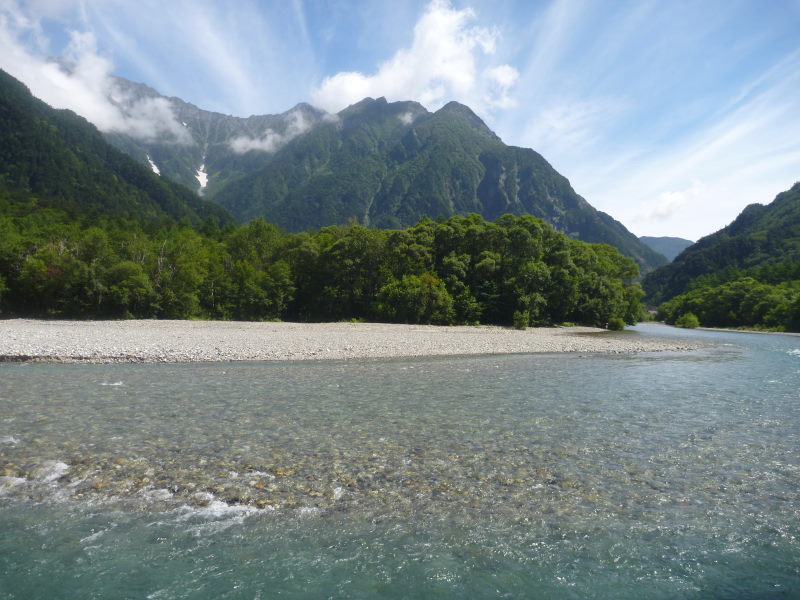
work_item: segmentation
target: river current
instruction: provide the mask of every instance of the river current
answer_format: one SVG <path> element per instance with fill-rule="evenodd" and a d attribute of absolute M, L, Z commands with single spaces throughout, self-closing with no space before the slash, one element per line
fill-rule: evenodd
<path fill-rule="evenodd" d="M 800 337 L 682 330 L 644 324 L 616 335 L 678 336 L 709 344 L 696 351 L 609 355 L 553 354 L 351 361 L 133 365 L 0 364 L 0 599 L 45 598 L 665 598 L 800 598 Z"/>

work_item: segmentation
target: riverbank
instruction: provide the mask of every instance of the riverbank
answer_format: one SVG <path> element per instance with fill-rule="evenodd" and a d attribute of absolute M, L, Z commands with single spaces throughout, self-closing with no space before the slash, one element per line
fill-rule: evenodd
<path fill-rule="evenodd" d="M 578 353 L 621 353 L 692 349 L 699 346 L 690 342 L 652 338 L 639 335 L 620 335 L 589 327 L 512 329 L 493 326 L 452 326 L 406 325 L 375 323 L 316 323 L 137 320 L 119 321 L 51 321 L 15 319 L 0 321 L 0 361 L 123 363 L 354 359 L 429 356 L 565 352 Z"/>
<path fill-rule="evenodd" d="M 714 332 L 748 333 L 788 336 L 800 336 L 800 333 L 796 332 L 773 331 L 741 328 L 723 328 L 701 327 L 695 328 L 698 330 Z"/>

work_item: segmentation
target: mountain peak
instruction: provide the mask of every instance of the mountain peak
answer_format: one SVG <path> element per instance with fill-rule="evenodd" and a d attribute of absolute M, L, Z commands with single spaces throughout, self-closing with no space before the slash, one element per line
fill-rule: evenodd
<path fill-rule="evenodd" d="M 191 136 L 191 144 L 144 142 L 120 135 L 112 136 L 115 143 L 149 168 L 158 167 L 162 176 L 197 189 L 198 170 L 208 177 L 204 195 L 230 210 L 241 220 L 261 216 L 288 230 L 297 231 L 358 219 L 361 223 L 380 228 L 400 228 L 414 224 L 424 215 L 434 218 L 474 212 L 493 220 L 504 214 L 529 214 L 542 218 L 558 230 L 585 241 L 610 243 L 636 259 L 646 271 L 666 261 L 610 217 L 593 209 L 545 159 L 532 150 L 506 146 L 467 105 L 450 101 L 433 113 L 416 101 L 391 101 L 384 97 L 367 97 L 340 111 L 330 123 L 323 112 L 302 103 L 279 115 L 255 115 L 245 119 L 208 112 L 176 100 L 170 101 L 175 118 Z"/>
<path fill-rule="evenodd" d="M 443 116 L 452 116 L 463 120 L 469 123 L 473 128 L 486 134 L 499 141 L 500 139 L 471 108 L 465 105 L 455 101 L 450 101 L 434 113 L 434 115 Z"/>
<path fill-rule="evenodd" d="M 414 101 L 400 101 L 390 102 L 384 97 L 374 98 L 368 97 L 356 103 L 349 106 L 338 113 L 339 117 L 346 120 L 358 116 L 369 119 L 376 118 L 381 119 L 398 117 L 402 123 L 409 125 L 422 115 L 430 114 L 424 106 Z"/>

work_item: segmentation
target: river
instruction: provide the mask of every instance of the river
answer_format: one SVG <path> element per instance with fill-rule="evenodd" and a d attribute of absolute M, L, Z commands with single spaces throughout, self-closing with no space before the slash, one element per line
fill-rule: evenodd
<path fill-rule="evenodd" d="M 643 324 L 616 335 L 675 336 L 709 344 L 696 351 L 609 355 L 553 354 L 349 361 L 126 365 L 0 364 L 0 598 L 250 598 L 800 598 L 800 337 L 682 330 Z"/>

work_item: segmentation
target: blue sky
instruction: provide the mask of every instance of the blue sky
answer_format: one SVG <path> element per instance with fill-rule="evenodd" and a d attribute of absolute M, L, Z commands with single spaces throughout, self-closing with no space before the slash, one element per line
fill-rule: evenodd
<path fill-rule="evenodd" d="M 109 74 L 118 74 L 207 109 L 240 116 L 283 112 L 304 100 L 333 112 L 366 96 L 419 100 L 432 111 L 452 99 L 468 104 L 509 144 L 533 148 L 554 165 L 591 204 L 618 219 L 637 235 L 674 235 L 695 240 L 728 224 L 748 203 L 766 203 L 800 179 L 800 0 L 637 0 L 466 0 L 352 1 L 56 0 L 0 0 L 0 66 L 25 82 L 37 96 L 54 105 L 72 108 L 103 128 L 119 126 L 103 100 Z M 82 65 L 69 79 L 45 60 L 63 55 Z"/>

